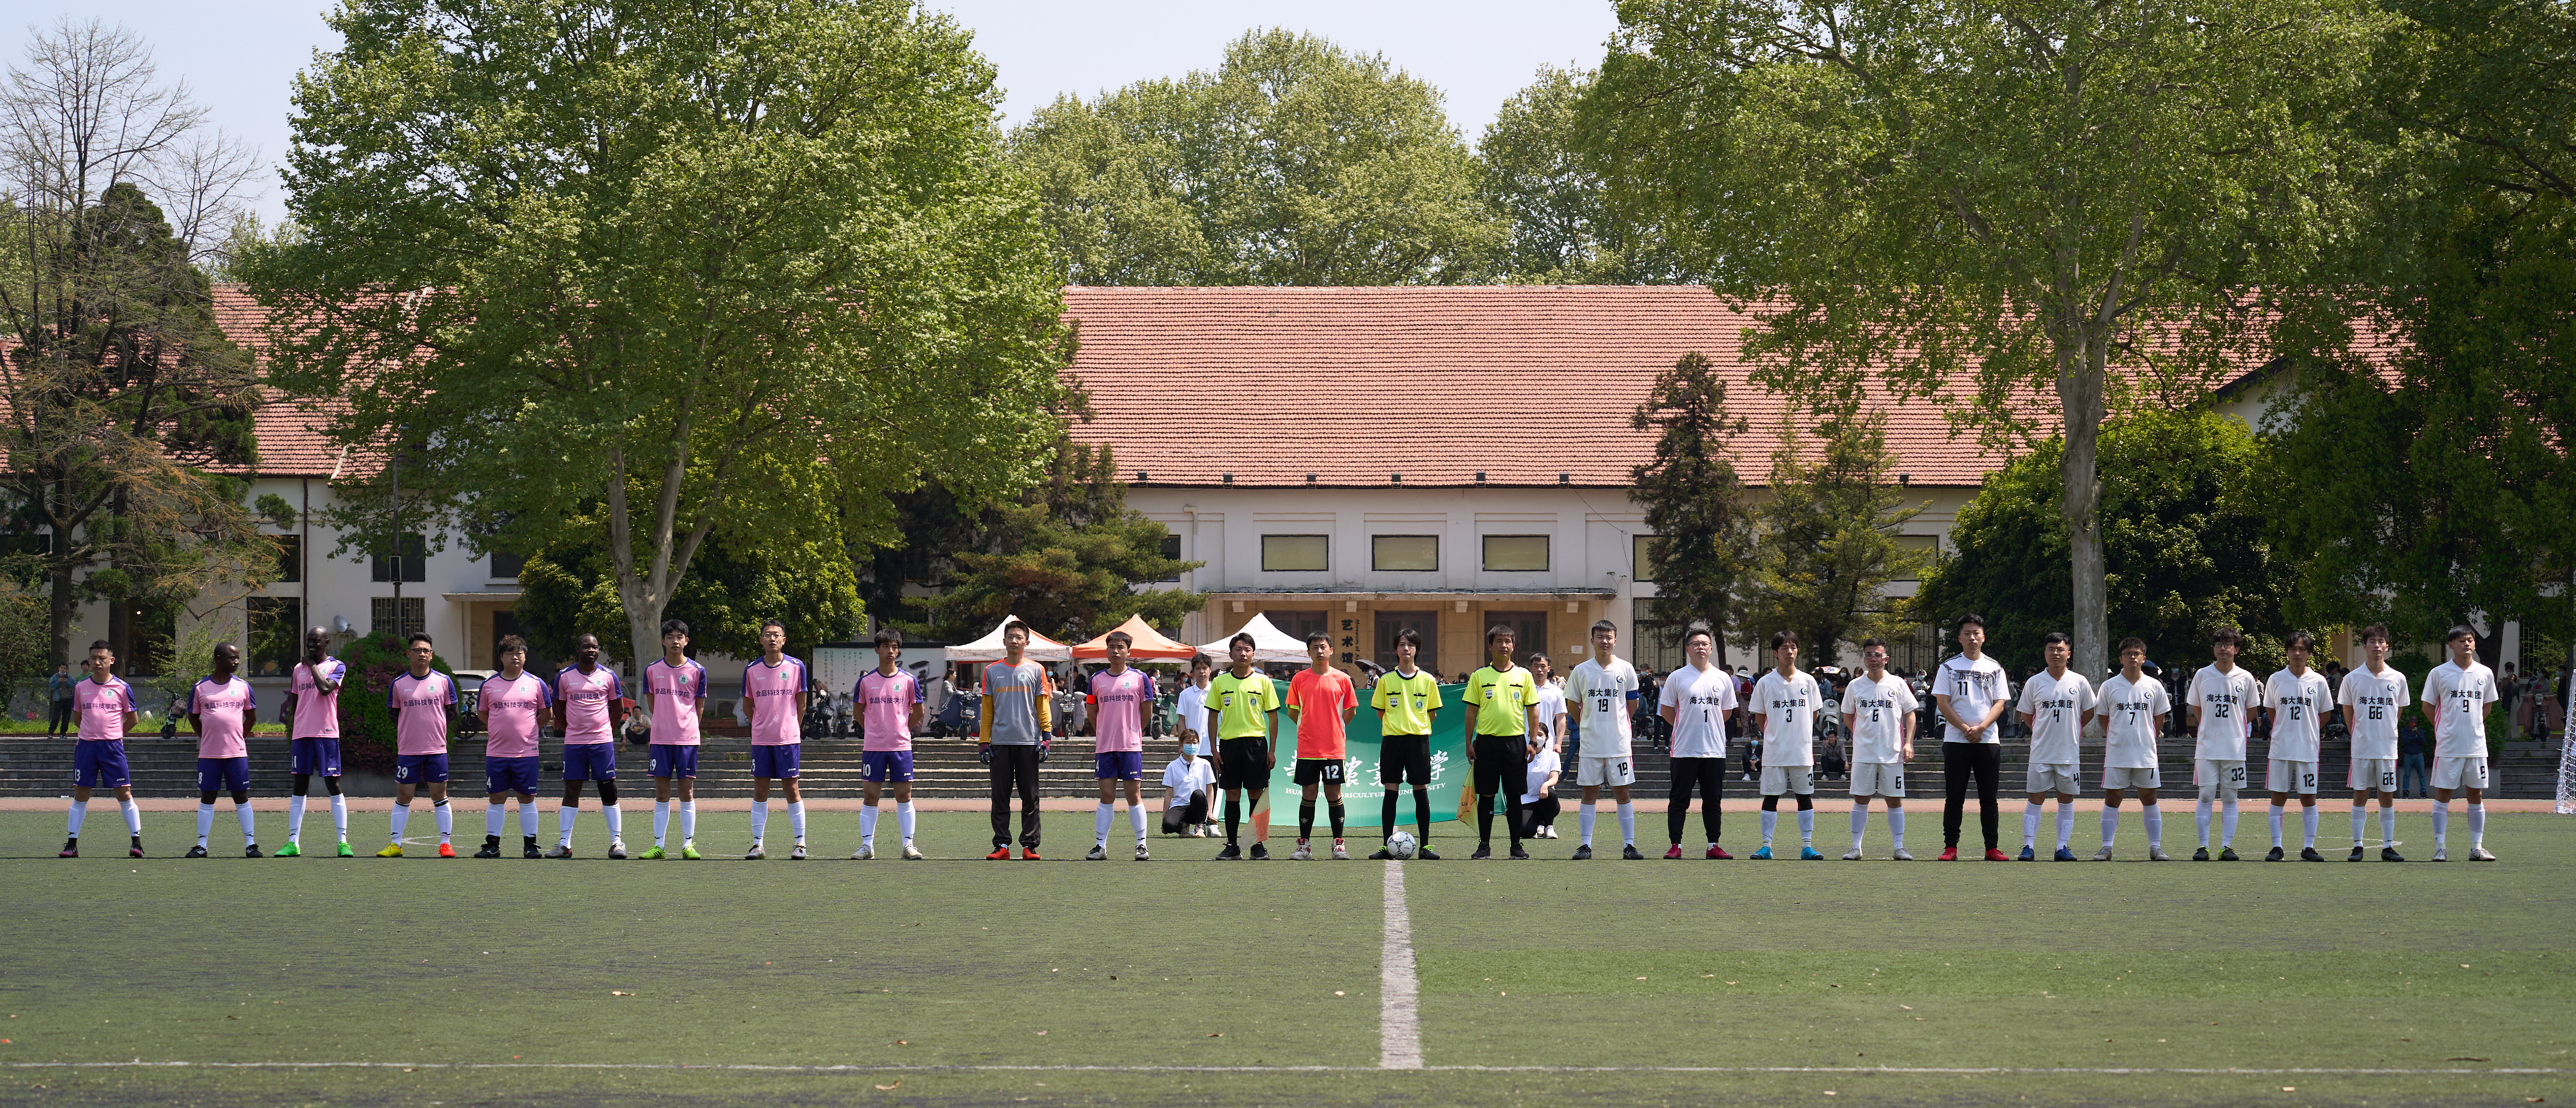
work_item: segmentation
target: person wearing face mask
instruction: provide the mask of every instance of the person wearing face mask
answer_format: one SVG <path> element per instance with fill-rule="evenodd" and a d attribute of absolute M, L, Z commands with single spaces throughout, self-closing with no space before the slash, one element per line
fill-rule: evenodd
<path fill-rule="evenodd" d="M 1178 756 L 1167 764 L 1162 779 L 1168 790 L 1161 821 L 1162 833 L 1190 837 L 1207 837 L 1211 797 L 1216 784 L 1213 766 L 1201 756 L 1200 734 L 1196 727 L 1182 726 Z"/>

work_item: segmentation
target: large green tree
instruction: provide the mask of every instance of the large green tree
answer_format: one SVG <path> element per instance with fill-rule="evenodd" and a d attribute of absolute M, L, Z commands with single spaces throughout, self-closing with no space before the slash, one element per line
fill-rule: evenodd
<path fill-rule="evenodd" d="M 714 7 L 675 0 L 356 0 L 329 17 L 343 43 L 298 78 L 286 191 L 298 235 L 249 249 L 236 264 L 270 310 L 275 379 L 326 401 L 332 435 L 358 449 L 339 520 L 358 534 L 386 533 L 385 511 L 482 548 L 546 549 L 594 503 L 635 658 L 658 653 L 657 627 L 713 534 L 833 528 L 853 544 L 890 539 L 886 496 L 931 476 L 990 496 L 1030 477 L 1066 398 L 1059 281 L 1030 192 L 1002 156 L 992 71 L 953 22 L 898 0 L 777 0 Z M 807 572 L 826 573 L 840 549 L 809 545 Z M 398 482 L 371 464 L 394 451 Z"/>
<path fill-rule="evenodd" d="M 2252 641 L 2247 663 L 2262 671 L 2278 664 L 2290 623 L 2284 607 L 2296 590 L 2298 558 L 2281 553 L 2265 536 L 2269 463 L 2250 429 L 2237 420 L 2210 412 L 2145 410 L 2106 426 L 2101 440 L 2107 596 L 2113 635 L 2146 639 L 2150 659 L 2165 666 L 2202 664 L 2215 629 L 2235 626 Z M 1991 652 L 2016 668 L 2040 665 L 2040 638 L 2070 624 L 2066 522 L 2057 507 L 2063 444 L 2052 438 L 1987 478 L 1979 493 L 1960 512 L 1950 536 L 1952 551 L 1927 574 L 1909 608 L 1919 620 L 1946 625 L 1968 611 L 1986 617 Z"/>
<path fill-rule="evenodd" d="M 804 533 L 760 528 L 716 531 L 702 550 L 695 570 L 664 610 L 664 617 L 685 620 L 691 627 L 692 650 L 748 658 L 757 654 L 761 623 L 774 618 L 786 626 L 791 652 L 803 654 L 816 644 L 855 637 L 862 622 L 854 570 L 833 527 L 818 527 Z M 551 544 L 527 560 L 519 576 L 522 592 L 512 612 L 526 630 L 535 660 L 568 661 L 574 638 L 585 632 L 611 636 L 627 622 L 607 548 L 604 514 L 594 504 Z"/>
<path fill-rule="evenodd" d="M 1652 209 L 1619 191 L 1634 182 L 1616 172 L 1586 132 L 1582 104 L 1594 81 L 1593 71 L 1543 67 L 1533 82 L 1503 104 L 1478 145 L 1477 194 L 1500 222 L 1502 239 L 1490 264 L 1495 279 L 1540 284 L 1658 284 L 1694 280 L 1697 276 L 1662 245 L 1662 233 L 1644 215 Z"/>
<path fill-rule="evenodd" d="M 1373 55 L 1355 55 L 1317 36 L 1273 30 L 1249 32 L 1229 46 L 1217 71 L 1138 83 L 1085 102 L 1069 95 L 1038 111 L 1011 136 L 1015 159 L 1037 182 L 1045 201 L 1046 221 L 1074 283 L 1090 285 L 1348 285 L 1442 283 L 1474 279 L 1496 238 L 1495 224 L 1475 196 L 1472 156 L 1444 114 L 1441 92 Z"/>
<path fill-rule="evenodd" d="M 2153 394 L 2195 394 L 2219 377 L 2264 361 L 2260 290 L 2294 278 L 2347 209 L 2353 158 L 2324 119 L 2354 94 L 2377 13 L 2362 0 L 1985 0 L 1932 6 L 1883 0 L 1622 0 L 1619 30 L 1586 110 L 1598 113 L 1604 142 L 1669 205 L 1659 220 L 1722 292 L 1753 303 L 1764 322 L 1747 347 L 1760 383 L 1806 401 L 1832 403 L 1865 388 L 1911 403 L 1935 403 L 1990 448 L 2061 437 L 2058 508 L 2066 524 L 2075 662 L 2093 672 L 2106 662 L 2109 624 L 2098 434 L 2106 418 Z"/>
<path fill-rule="evenodd" d="M 1737 590 L 1745 574 L 1752 533 L 1742 485 L 1731 460 L 1731 441 L 1746 430 L 1746 421 L 1726 411 L 1726 384 L 1705 356 L 1692 351 L 1659 375 L 1647 398 L 1632 414 L 1633 428 L 1658 432 L 1653 458 L 1632 468 L 1633 498 L 1644 510 L 1646 527 L 1652 532 L 1645 569 L 1658 591 L 1647 606 L 1654 618 L 1678 625 L 1705 620 L 1715 632 L 1721 661 Z"/>
<path fill-rule="evenodd" d="M 1886 444 L 1884 417 L 1846 411 L 1814 427 L 1815 444 L 1788 442 L 1773 457 L 1767 498 L 1752 511 L 1756 540 L 1739 597 L 1739 638 L 1760 657 L 1760 641 L 1782 628 L 1796 632 L 1812 665 L 1835 662 L 1838 646 L 1876 636 L 1893 640 L 1910 630 L 1911 622 L 1883 593 L 1892 582 L 1914 579 L 1928 563 L 1927 555 L 1903 546 L 1897 535 L 1924 507 L 1906 507 L 1897 486 L 1886 480 L 1893 457 Z"/>
<path fill-rule="evenodd" d="M 2401 636 L 2429 642 L 2457 622 L 2522 620 L 2527 633 L 2564 641 L 2575 628 L 2576 549 L 2566 525 L 2576 508 L 2576 259 L 2576 10 L 2544 0 L 2392 0 L 2400 19 L 2377 43 L 2368 93 L 2348 119 L 2357 136 L 2399 152 L 2373 190 L 2373 218 L 2342 267 L 2324 273 L 2290 349 L 2299 356 L 2269 428 L 2280 456 L 2272 510 L 2281 542 L 2308 555 L 2299 607 L 2317 621 L 2388 621 Z"/>

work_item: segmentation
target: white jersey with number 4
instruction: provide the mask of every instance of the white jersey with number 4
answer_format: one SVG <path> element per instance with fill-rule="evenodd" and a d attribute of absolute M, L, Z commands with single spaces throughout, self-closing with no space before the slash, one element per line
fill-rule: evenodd
<path fill-rule="evenodd" d="M 2097 704 L 2097 696 L 2089 680 L 2070 669 L 2061 677 L 2052 677 L 2045 669 L 2027 679 L 2017 710 L 2032 716 L 2029 761 L 2041 765 L 2071 765 L 2080 762 L 2079 733 L 2084 715 Z"/>
<path fill-rule="evenodd" d="M 2338 699 L 2340 704 L 2353 708 L 2351 759 L 2392 761 L 2399 757 L 2399 718 L 2403 707 L 2409 703 L 2409 677 L 2392 666 L 2375 675 L 2366 667 L 2349 672 L 2343 679 Z"/>
<path fill-rule="evenodd" d="M 2494 672 L 2475 660 L 2465 669 L 2447 661 L 2433 669 L 2426 678 L 2421 699 L 2435 717 L 2436 758 L 2483 758 L 2488 756 L 2485 729 L 2486 707 L 2501 698 Z"/>
<path fill-rule="evenodd" d="M 2213 664 L 2196 672 L 2185 705 L 2201 709 L 2195 753 L 2195 759 L 2214 761 L 2243 761 L 2246 757 L 2246 742 L 2250 727 L 2249 714 L 2261 695 L 2256 679 L 2241 666 L 2222 672 Z"/>
<path fill-rule="evenodd" d="M 2273 712 L 2269 758 L 2281 761 L 2314 762 L 2319 760 L 2321 744 L 2321 713 L 2329 709 L 2333 698 L 2330 684 L 2322 674 L 2312 669 L 2301 675 L 2286 668 L 2274 673 L 2266 682 L 2266 702 Z"/>
<path fill-rule="evenodd" d="M 1904 737 L 1900 729 L 1904 716 L 1921 708 L 1906 680 L 1891 674 L 1874 681 L 1864 674 L 1851 681 L 1844 691 L 1843 711 L 1851 722 L 1853 759 L 1855 763 L 1892 764 L 1900 761 Z"/>
<path fill-rule="evenodd" d="M 1587 660 L 1574 668 L 1564 690 L 1578 719 L 1580 757 L 1620 758 L 1630 757 L 1632 746 L 1632 728 L 1629 705 L 1639 690 L 1638 673 L 1629 661 L 1614 657 L 1606 668 L 1596 660 Z"/>

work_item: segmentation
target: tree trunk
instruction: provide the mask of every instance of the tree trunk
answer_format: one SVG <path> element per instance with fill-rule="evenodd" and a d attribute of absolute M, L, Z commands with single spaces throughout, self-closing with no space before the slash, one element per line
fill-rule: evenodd
<path fill-rule="evenodd" d="M 2072 668 L 2097 682 L 2108 673 L 2108 638 L 2106 572 L 2098 512 L 2101 490 L 2096 451 L 2104 414 L 2105 336 L 2080 326 L 2060 335 L 2057 387 L 2064 414 L 2065 450 L 2062 465 L 2062 511 L 2069 530 L 2072 588 Z"/>
<path fill-rule="evenodd" d="M 71 660 L 71 625 L 76 612 L 74 589 L 74 567 L 68 562 L 57 558 L 49 574 L 51 581 L 49 608 L 51 652 L 49 659 L 52 664 L 68 664 Z M 58 534 L 48 536 L 55 543 L 68 546 L 67 538 Z"/>

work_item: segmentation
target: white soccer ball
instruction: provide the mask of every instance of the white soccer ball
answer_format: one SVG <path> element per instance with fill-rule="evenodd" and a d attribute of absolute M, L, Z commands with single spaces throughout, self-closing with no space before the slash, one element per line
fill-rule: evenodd
<path fill-rule="evenodd" d="M 1399 860 L 1413 859 L 1418 851 L 1418 843 L 1411 832 L 1398 830 L 1388 839 L 1387 848 L 1392 857 Z"/>

